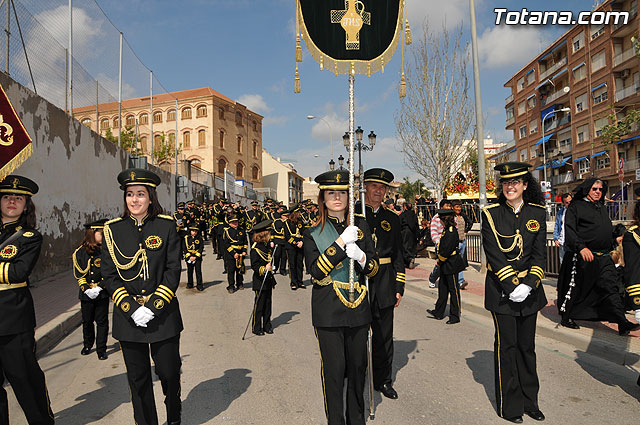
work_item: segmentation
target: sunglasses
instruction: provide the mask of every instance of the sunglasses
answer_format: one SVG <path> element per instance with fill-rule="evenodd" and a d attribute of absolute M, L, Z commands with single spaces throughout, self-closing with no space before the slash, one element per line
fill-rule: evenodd
<path fill-rule="evenodd" d="M 591 190 L 595 192 L 600 191 L 598 192 L 603 192 L 603 188 L 599 187 L 595 187 L 591 189 Z"/>

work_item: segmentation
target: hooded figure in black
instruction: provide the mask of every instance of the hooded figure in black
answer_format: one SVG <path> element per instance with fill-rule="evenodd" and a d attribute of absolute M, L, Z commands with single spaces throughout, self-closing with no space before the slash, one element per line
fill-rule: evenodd
<path fill-rule="evenodd" d="M 626 319 L 622 300 L 616 288 L 616 267 L 609 253 L 616 245 L 613 226 L 604 202 L 607 191 L 607 183 L 595 178 L 590 178 L 575 189 L 573 199 L 567 209 L 565 220 L 565 245 L 566 249 L 558 281 L 558 308 L 562 318 L 561 325 L 575 330 L 579 327 L 573 320 L 608 321 L 618 323 L 619 335 L 625 335 L 638 327 Z"/>

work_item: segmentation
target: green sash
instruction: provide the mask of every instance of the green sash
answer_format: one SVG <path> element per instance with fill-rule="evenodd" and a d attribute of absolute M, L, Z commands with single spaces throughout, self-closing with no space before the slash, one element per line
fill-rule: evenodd
<path fill-rule="evenodd" d="M 349 258 L 347 257 L 332 270 L 328 276 L 320 281 L 314 280 L 317 285 L 325 286 L 332 284 L 335 292 L 339 299 L 346 307 L 354 309 L 358 307 L 364 299 L 366 295 L 366 286 L 360 285 L 356 277 L 354 284 L 354 289 L 356 293 L 356 298 L 354 302 L 349 302 Z M 330 223 L 326 223 L 322 232 L 320 225 L 316 226 L 310 228 L 310 232 L 320 252 L 323 253 L 330 247 L 339 236 L 335 228 Z"/>

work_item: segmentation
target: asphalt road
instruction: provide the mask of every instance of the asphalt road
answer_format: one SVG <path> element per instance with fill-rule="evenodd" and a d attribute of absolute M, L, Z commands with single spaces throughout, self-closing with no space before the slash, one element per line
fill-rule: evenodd
<path fill-rule="evenodd" d="M 246 340 L 241 339 L 252 309 L 253 291 L 248 288 L 231 295 L 226 292 L 226 275 L 222 275 L 222 262 L 215 261 L 209 247 L 203 269 L 207 289 L 203 293 L 184 289 L 184 281 L 178 293 L 185 327 L 181 337 L 182 370 L 183 424 L 325 424 L 318 348 L 311 324 L 310 311 L 311 289 L 290 291 L 287 277 L 278 275 L 273 304 L 274 335 L 256 336 L 249 331 Z M 464 313 L 461 324 L 451 325 L 426 317 L 425 308 L 433 306 L 433 299 L 408 290 L 396 312 L 395 327 L 394 385 L 400 396 L 398 400 L 389 400 L 375 393 L 376 417 L 372 424 L 487 424 L 506 423 L 496 416 L 493 377 L 493 326 L 489 315 Z M 540 406 L 550 424 L 637 424 L 640 419 L 640 387 L 636 386 L 637 373 L 628 368 L 616 365 L 554 340 L 537 337 L 538 370 L 541 382 Z M 57 424 L 133 424 L 132 411 L 122 356 L 115 340 L 109 339 L 109 360 L 99 361 L 96 355 L 80 356 L 83 333 L 78 329 L 39 361 L 46 375 Z M 26 424 L 20 408 L 10 392 L 11 424 Z M 161 424 L 166 418 L 160 384 L 155 381 L 155 393 Z M 535 423 L 531 418 L 525 418 L 525 423 Z"/>

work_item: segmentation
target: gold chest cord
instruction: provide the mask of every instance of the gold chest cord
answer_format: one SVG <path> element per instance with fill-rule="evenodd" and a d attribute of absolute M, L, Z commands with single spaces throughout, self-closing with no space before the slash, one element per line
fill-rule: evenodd
<path fill-rule="evenodd" d="M 123 281 L 128 282 L 135 280 L 142 275 L 145 280 L 149 278 L 148 259 L 145 251 L 141 244 L 139 244 L 139 250 L 131 257 L 124 255 L 114 241 L 110 227 L 106 224 L 103 231 L 106 246 L 111 257 L 112 258 L 118 274 Z M 139 272 L 132 278 L 128 279 L 124 278 L 120 271 L 132 269 L 137 262 L 141 263 Z M 129 263 L 122 264 L 118 261 L 114 249 L 125 259 L 130 259 Z"/>
<path fill-rule="evenodd" d="M 509 253 L 513 251 L 516 247 L 519 248 L 519 254 L 513 259 L 506 259 L 509 261 L 517 261 L 522 257 L 523 253 L 523 240 L 522 236 L 517 229 L 515 235 L 506 236 L 498 233 L 496 228 L 492 217 L 489 211 L 485 209 L 485 213 L 487 217 L 487 220 L 494 235 L 498 246 L 500 250 L 504 253 Z M 514 238 L 512 245 L 508 248 L 504 248 L 501 243 L 499 237 L 502 237 L 506 239 L 510 238 Z"/>

